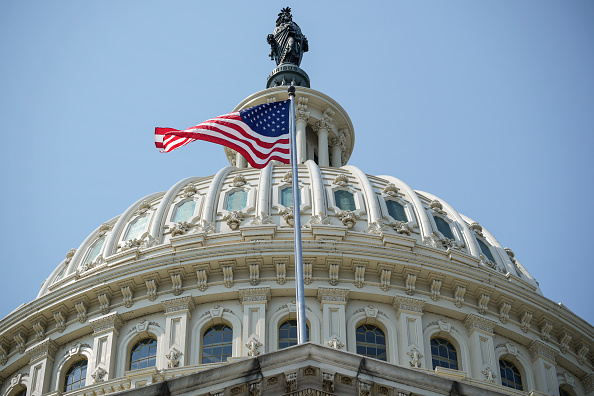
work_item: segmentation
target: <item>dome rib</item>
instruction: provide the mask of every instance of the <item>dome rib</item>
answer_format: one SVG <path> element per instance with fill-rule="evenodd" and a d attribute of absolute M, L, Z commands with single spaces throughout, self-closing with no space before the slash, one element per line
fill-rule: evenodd
<path fill-rule="evenodd" d="M 202 219 L 209 223 L 213 223 L 216 219 L 216 202 L 219 196 L 222 182 L 230 171 L 238 169 L 236 167 L 229 165 L 219 170 L 212 180 L 209 186 L 205 201 L 204 209 L 203 210 Z"/>
<path fill-rule="evenodd" d="M 262 169 L 260 173 L 258 197 L 256 211 L 256 216 L 262 215 L 267 216 L 269 215 L 271 186 L 272 171 L 275 164 L 271 163 L 263 169 Z"/>
<path fill-rule="evenodd" d="M 375 195 L 374 190 L 367 176 L 358 168 L 354 166 L 350 165 L 345 166 L 341 167 L 350 171 L 358 180 L 360 185 L 363 190 L 363 194 L 365 198 L 367 209 L 368 220 L 368 224 L 376 223 L 381 217 L 379 209 L 377 200 L 375 199 Z"/>
<path fill-rule="evenodd" d="M 117 221 L 110 233 L 108 234 L 104 249 L 104 258 L 110 257 L 111 255 L 115 254 L 118 240 L 122 230 L 128 222 L 131 215 L 139 206 L 143 201 L 148 201 L 153 199 L 159 196 L 164 194 L 164 192 L 157 192 L 140 199 L 128 208 L 120 217 Z"/>
<path fill-rule="evenodd" d="M 385 176 L 383 175 L 378 177 L 386 180 L 394 184 L 398 187 L 404 190 L 407 194 L 414 209 L 420 224 L 421 234 L 422 240 L 425 238 L 430 236 L 432 232 L 431 224 L 423 205 L 420 199 L 414 190 L 404 182 L 397 178 L 392 176 Z"/>
<path fill-rule="evenodd" d="M 152 222 L 150 230 L 150 235 L 157 239 L 159 243 L 162 243 L 164 227 L 169 209 L 178 192 L 182 190 L 184 187 L 193 182 L 203 179 L 203 177 L 188 177 L 178 182 L 168 190 L 162 199 L 155 213 L 153 222 Z"/>

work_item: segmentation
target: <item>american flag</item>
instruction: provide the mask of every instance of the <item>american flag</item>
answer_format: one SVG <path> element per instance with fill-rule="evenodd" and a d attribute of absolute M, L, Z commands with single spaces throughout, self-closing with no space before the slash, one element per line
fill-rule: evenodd
<path fill-rule="evenodd" d="M 203 140 L 223 145 L 237 151 L 245 157 L 251 166 L 255 168 L 263 168 L 272 160 L 277 160 L 286 164 L 290 162 L 289 139 L 289 112 L 290 100 L 259 105 L 210 119 L 186 130 L 178 130 L 170 128 L 155 128 L 155 144 L 160 152 L 169 152 L 196 140 Z"/>

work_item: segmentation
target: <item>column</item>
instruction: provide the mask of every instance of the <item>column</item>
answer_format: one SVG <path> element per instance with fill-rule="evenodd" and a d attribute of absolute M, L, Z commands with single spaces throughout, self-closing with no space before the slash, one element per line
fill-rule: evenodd
<path fill-rule="evenodd" d="M 399 340 L 400 344 L 399 349 L 400 356 L 398 358 L 402 365 L 417 368 L 432 368 L 427 362 L 431 362 L 430 357 L 423 356 L 424 347 L 422 318 L 425 301 L 407 296 L 395 296 L 393 303 L 393 307 L 397 313 L 397 333 L 400 335 Z"/>
<path fill-rule="evenodd" d="M 342 153 L 345 151 L 346 147 L 345 143 L 346 139 L 343 133 L 339 131 L 336 137 L 333 137 L 331 140 L 332 167 L 338 168 L 342 166 Z"/>
<path fill-rule="evenodd" d="M 493 332 L 496 322 L 475 314 L 470 313 L 463 323 L 468 330 L 469 343 L 471 358 L 471 376 L 476 379 L 489 380 L 491 373 L 499 374 L 499 366 L 494 354 Z"/>
<path fill-rule="evenodd" d="M 163 367 L 170 368 L 182 367 L 186 365 L 188 329 L 188 323 L 191 318 L 191 312 L 195 306 L 192 295 L 187 295 L 162 301 L 162 305 L 166 319 L 165 338 L 165 342 L 164 349 L 166 361 Z"/>
<path fill-rule="evenodd" d="M 247 161 L 239 152 L 235 152 L 236 156 L 236 167 L 240 169 L 247 168 Z"/>
<path fill-rule="evenodd" d="M 319 166 L 329 166 L 328 136 L 329 131 L 331 131 L 333 126 L 333 121 L 332 116 L 334 115 L 334 111 L 328 107 L 323 113 L 322 119 L 316 123 L 314 129 L 318 135 L 318 158 Z"/>
<path fill-rule="evenodd" d="M 309 119 L 310 114 L 307 110 L 307 106 L 308 98 L 301 96 L 298 98 L 298 102 L 295 114 L 296 120 L 296 137 L 297 159 L 297 163 L 300 164 L 304 163 L 307 159 L 306 148 L 306 129 L 307 123 Z"/>
<path fill-rule="evenodd" d="M 536 390 L 551 396 L 557 395 L 559 386 L 557 381 L 556 364 L 555 358 L 559 351 L 539 339 L 532 341 L 528 348 L 531 355 L 536 385 Z"/>
<path fill-rule="evenodd" d="M 88 370 L 93 379 L 93 383 L 98 383 L 107 380 L 115 378 L 115 367 L 117 338 L 119 334 L 118 330 L 124 323 L 116 311 L 89 321 L 89 324 L 92 326 L 94 339 L 92 353 L 88 363 Z"/>
<path fill-rule="evenodd" d="M 50 387 L 51 378 L 55 355 L 58 349 L 57 344 L 49 338 L 48 338 L 43 341 L 33 346 L 26 350 L 26 354 L 30 356 L 29 366 L 30 364 L 30 371 L 29 375 L 30 381 L 30 388 L 27 393 L 30 396 L 40 396 L 48 392 Z"/>
<path fill-rule="evenodd" d="M 267 304 L 270 299 L 271 293 L 269 287 L 257 287 L 259 288 L 239 289 L 239 299 L 243 306 L 243 349 L 242 356 L 257 356 L 262 353 L 266 353 L 266 312 Z"/>
<path fill-rule="evenodd" d="M 349 290 L 340 288 L 323 288 L 319 287 L 317 297 L 321 304 L 323 313 L 322 336 L 322 341 L 323 345 L 330 346 L 336 349 L 339 349 L 346 344 L 346 324 L 345 309 L 349 296 Z"/>

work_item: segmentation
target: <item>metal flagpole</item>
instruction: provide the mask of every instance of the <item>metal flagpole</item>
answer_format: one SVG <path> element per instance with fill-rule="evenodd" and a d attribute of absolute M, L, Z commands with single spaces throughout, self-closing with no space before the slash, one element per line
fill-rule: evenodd
<path fill-rule="evenodd" d="M 295 105 L 294 106 L 295 92 L 295 88 L 292 84 L 288 89 L 290 101 L 290 111 L 289 118 L 291 149 L 292 181 L 293 203 L 294 225 L 295 253 L 295 273 L 296 291 L 297 313 L 298 344 L 306 343 L 306 321 L 305 310 L 304 287 L 303 264 L 301 230 L 300 207 L 300 197 L 298 179 L 298 168 L 296 146 Z"/>

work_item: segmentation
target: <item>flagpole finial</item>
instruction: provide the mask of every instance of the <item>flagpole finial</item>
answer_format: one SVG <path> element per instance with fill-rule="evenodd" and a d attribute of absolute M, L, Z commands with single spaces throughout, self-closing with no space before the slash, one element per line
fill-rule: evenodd
<path fill-rule="evenodd" d="M 295 97 L 293 96 L 295 96 L 295 92 L 296 90 L 294 85 L 290 85 L 287 90 L 289 94 L 289 96 Z"/>

